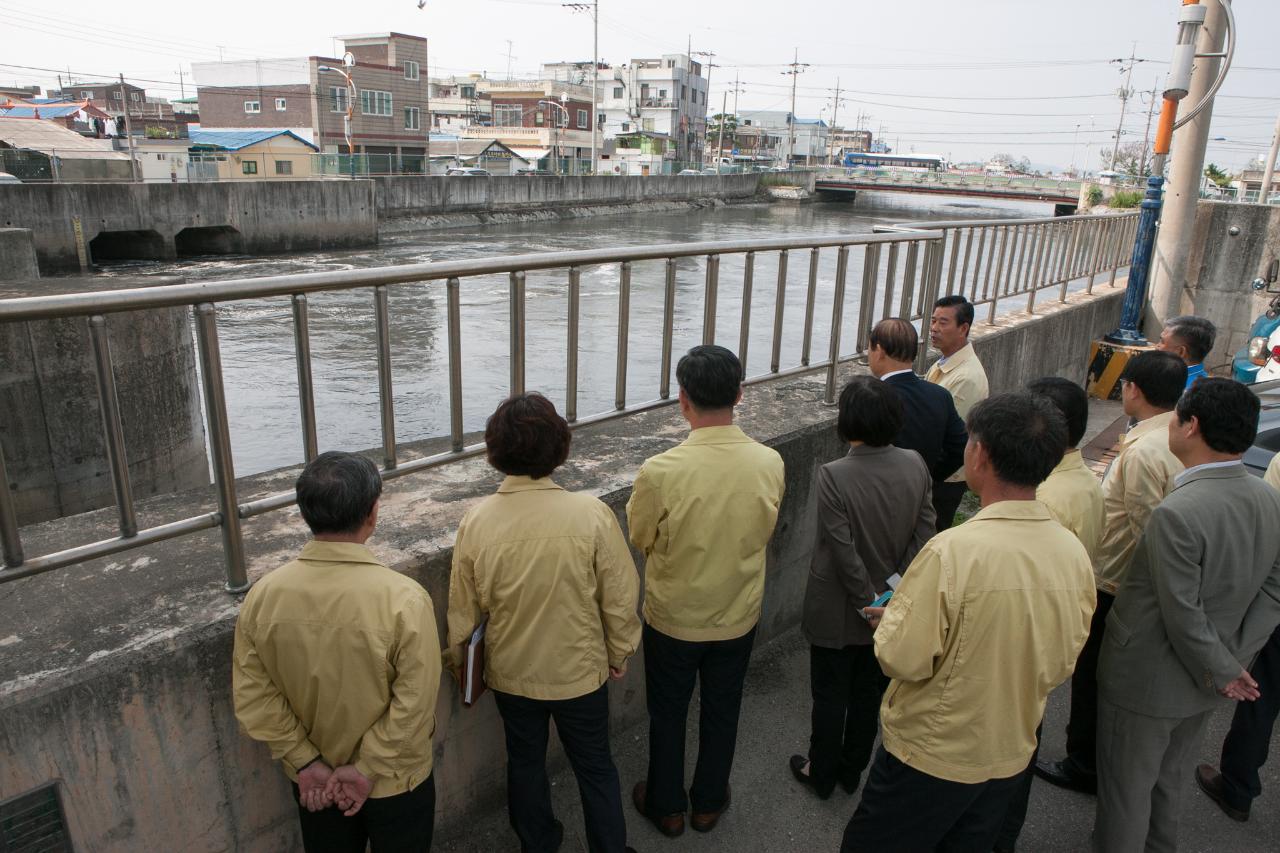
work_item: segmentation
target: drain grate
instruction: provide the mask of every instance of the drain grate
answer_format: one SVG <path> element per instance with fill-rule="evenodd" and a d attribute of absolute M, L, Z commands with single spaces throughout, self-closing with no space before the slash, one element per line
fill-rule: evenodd
<path fill-rule="evenodd" d="M 0 803 L 0 853 L 72 853 L 72 848 L 56 786 L 50 784 Z"/>

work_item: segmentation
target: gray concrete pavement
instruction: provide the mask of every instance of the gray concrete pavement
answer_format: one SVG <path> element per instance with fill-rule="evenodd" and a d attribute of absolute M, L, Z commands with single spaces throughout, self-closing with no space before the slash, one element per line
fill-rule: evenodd
<path fill-rule="evenodd" d="M 647 731 L 644 725 L 614 735 L 613 742 L 623 788 L 629 843 L 638 851 L 838 851 L 844 826 L 856 807 L 860 794 L 847 795 L 838 788 L 830 799 L 822 802 L 794 781 L 787 766 L 789 755 L 806 751 L 809 732 L 808 649 L 796 631 L 756 650 L 748 676 L 733 778 L 733 804 L 714 832 L 704 835 L 689 830 L 676 840 L 666 838 L 636 813 L 629 801 L 630 787 L 646 773 Z M 1280 759 L 1263 769 L 1264 794 L 1254 803 L 1251 821 L 1242 825 L 1229 820 L 1187 778 L 1181 832 L 1181 852 L 1228 851 L 1235 853 L 1263 853 L 1280 849 Z M 1085 853 L 1094 815 L 1094 799 L 1058 789 L 1036 780 L 1019 849 L 1031 853 Z M 505 808 L 494 809 L 476 821 L 465 835 L 439 839 L 434 849 L 443 853 L 488 853 L 519 850 L 515 837 L 507 825 Z M 576 783 L 563 760 L 556 760 L 559 771 L 552 776 L 553 804 L 567 831 L 562 853 L 583 853 L 586 849 Z M 1070 686 L 1064 685 L 1050 697 L 1044 732 L 1043 755 L 1056 758 L 1062 755 Z M 1231 716 L 1226 704 L 1214 717 L 1198 760 L 1215 762 Z M 697 697 L 689 717 L 689 775 L 696 752 Z M 1272 756 L 1280 753 L 1273 740 Z M 494 738 L 503 736 L 495 727 Z"/>

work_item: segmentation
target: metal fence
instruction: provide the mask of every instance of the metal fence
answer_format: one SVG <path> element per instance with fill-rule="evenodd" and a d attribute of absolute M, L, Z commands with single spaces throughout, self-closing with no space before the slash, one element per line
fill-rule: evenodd
<path fill-rule="evenodd" d="M 370 295 L 370 318 L 376 338 L 383 479 L 389 480 L 483 453 L 483 444 L 464 445 L 461 295 L 465 280 L 498 274 L 507 276 L 509 391 L 517 394 L 526 388 L 526 275 L 534 271 L 563 273 L 566 318 L 564 414 L 574 427 L 670 405 L 678 260 L 701 261 L 701 341 L 715 342 L 721 260 L 729 255 L 742 262 L 742 300 L 737 333 L 737 354 L 747 366 L 757 257 L 777 254 L 771 315 L 755 321 L 772 325 L 768 370 L 747 377 L 746 384 L 815 371 L 825 372 L 825 402 L 834 403 L 838 365 L 866 352 L 868 331 L 877 318 L 894 315 L 923 320 L 939 294 L 961 292 L 989 308 L 988 321 L 1003 298 L 1027 296 L 1027 308 L 1034 309 L 1036 295 L 1057 288 L 1064 301 L 1070 283 L 1084 277 L 1089 290 L 1100 273 L 1114 274 L 1127 261 L 1136 215 L 1049 219 L 951 222 L 893 226 L 882 233 L 784 239 L 693 243 L 536 254 L 101 292 L 0 299 L 0 323 L 84 317 L 94 364 L 104 438 L 116 496 L 119 536 L 27 558 L 0 451 L 0 582 L 11 581 L 99 557 L 214 528 L 220 528 L 228 591 L 239 592 L 248 586 L 241 522 L 296 502 L 292 491 L 241 501 L 234 472 L 216 313 L 219 304 L 269 297 L 290 297 L 303 455 L 309 461 L 318 451 L 307 296 L 328 291 L 366 290 Z M 115 313 L 190 306 L 193 313 L 217 505 L 188 518 L 140 529 L 135 511 L 108 334 L 109 317 Z M 450 450 L 419 458 L 402 459 L 393 402 L 390 292 L 415 286 L 445 289 Z M 579 326 L 583 269 L 616 264 L 618 285 L 616 366 L 612 409 L 579 413 Z M 628 384 L 633 266 L 644 262 L 664 265 L 661 312 L 660 367 L 652 385 L 638 394 Z M 792 364 L 781 361 L 789 259 L 802 252 L 809 254 L 799 357 Z M 824 284 L 822 317 L 818 305 L 819 264 L 823 251 L 836 253 L 833 280 Z M 825 355 L 814 356 L 815 323 L 830 324 Z M 854 347 L 844 348 L 846 317 L 855 325 Z M 924 367 L 928 338 L 922 335 L 917 367 Z"/>

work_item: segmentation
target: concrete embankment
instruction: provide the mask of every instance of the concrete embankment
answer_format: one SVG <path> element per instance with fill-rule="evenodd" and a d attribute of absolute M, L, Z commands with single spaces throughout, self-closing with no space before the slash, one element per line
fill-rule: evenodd
<path fill-rule="evenodd" d="M 287 784 L 263 747 L 246 739 L 237 728 L 230 701 L 230 647 L 239 599 L 223 592 L 218 533 L 209 532 L 9 584 L 0 599 L 0 800 L 57 781 L 75 848 L 102 852 L 171 849 L 176 838 L 192 848 L 273 851 L 297 849 L 296 813 Z M 816 466 L 843 453 L 834 431 L 835 409 L 822 404 L 821 372 L 748 388 L 739 419 L 745 431 L 781 452 L 787 471 L 786 495 L 770 550 L 760 642 L 769 642 L 798 623 L 812 540 Z M 434 599 L 440 626 L 444 621 L 453 534 L 463 513 L 497 486 L 501 478 L 479 458 L 389 482 L 372 548 L 390 565 L 422 582 Z M 1123 290 L 1122 286 L 1038 307 L 1036 316 L 1010 315 L 976 329 L 976 345 L 998 392 L 1050 373 L 1083 380 L 1089 341 L 1117 324 Z M 504 795 L 501 723 L 490 700 L 466 711 L 446 678 L 437 707 L 435 764 L 440 832 L 456 831 L 478 809 L 498 804 Z M 578 430 L 569 462 L 556 477 L 563 486 L 599 495 L 621 518 L 634 476 L 644 459 L 684 439 L 687 428 L 673 407 L 669 407 Z M 253 578 L 290 559 L 305 539 L 297 512 L 289 509 L 247 520 L 244 533 Z M 31 554 L 114 535 L 114 513 L 106 510 L 25 528 L 24 535 Z M 610 688 L 614 732 L 619 734 L 644 719 L 643 660 L 635 659 L 626 678 Z M 175 519 L 210 509 L 214 497 L 206 490 L 142 500 L 138 511 L 149 522 Z M 296 471 L 284 470 L 240 482 L 241 500 L 289 487 Z M 847 363 L 842 378 L 864 369 Z"/>
<path fill-rule="evenodd" d="M 0 228 L 30 229 L 42 273 L 77 270 L 82 253 L 88 261 L 170 259 L 183 256 L 221 254 L 265 254 L 324 249 L 360 248 L 375 245 L 380 230 L 395 232 L 480 223 L 575 217 L 608 213 L 649 212 L 766 199 L 760 188 L 782 183 L 813 189 L 813 173 L 764 173 L 711 176 L 508 176 L 491 178 L 399 176 L 358 180 L 240 181 L 164 184 L 0 184 Z M 15 276 L 0 266 L 0 281 Z"/>

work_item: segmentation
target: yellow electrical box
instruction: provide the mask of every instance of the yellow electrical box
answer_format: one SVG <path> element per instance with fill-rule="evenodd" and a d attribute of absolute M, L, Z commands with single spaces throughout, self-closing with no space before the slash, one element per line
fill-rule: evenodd
<path fill-rule="evenodd" d="M 1102 340 L 1096 340 L 1092 343 L 1086 379 L 1086 390 L 1090 396 L 1100 399 L 1120 400 L 1120 376 L 1130 358 L 1139 353 L 1153 349 L 1153 346 L 1133 346 L 1112 344 Z"/>

